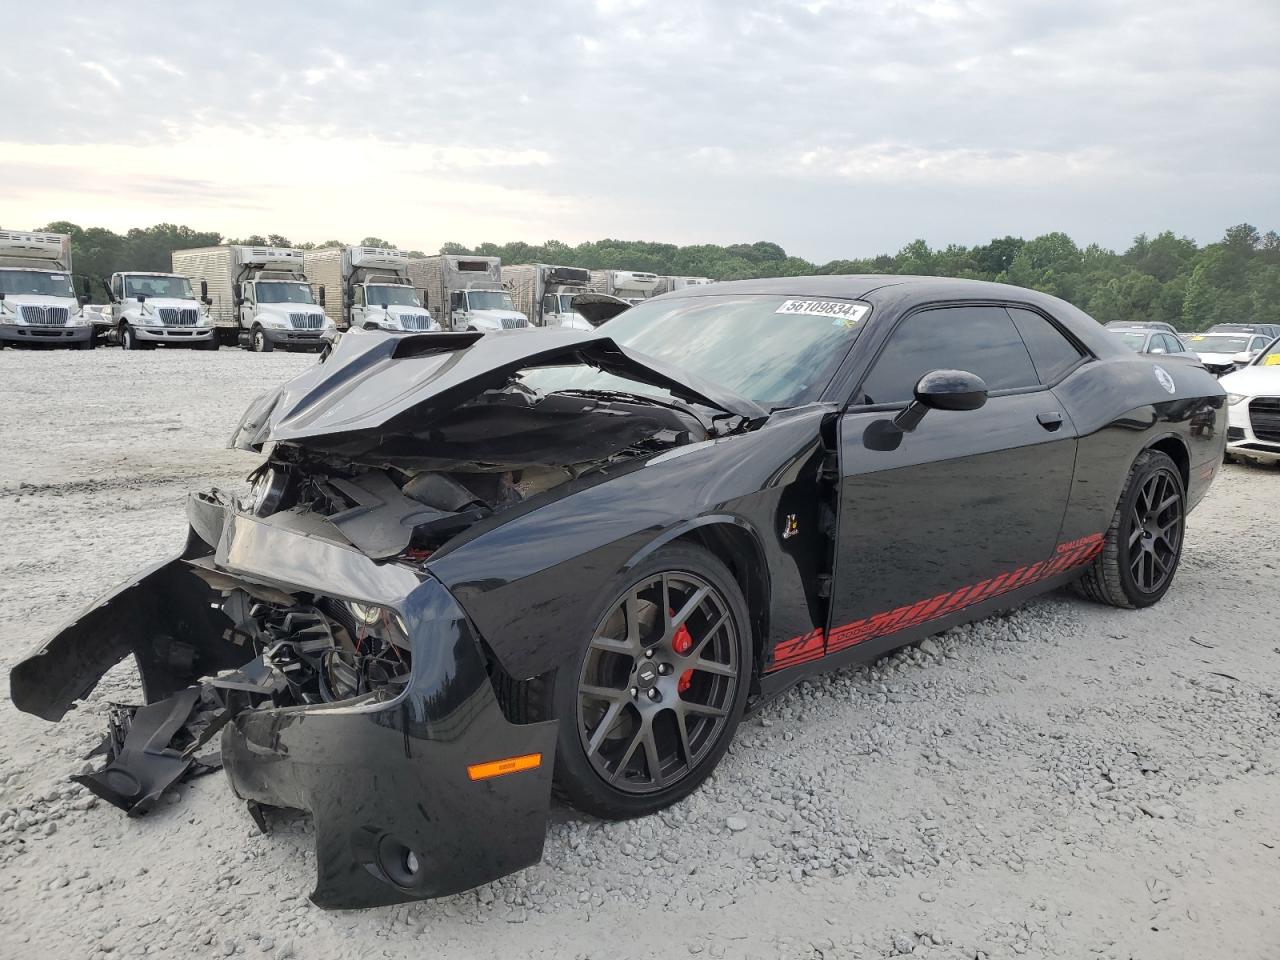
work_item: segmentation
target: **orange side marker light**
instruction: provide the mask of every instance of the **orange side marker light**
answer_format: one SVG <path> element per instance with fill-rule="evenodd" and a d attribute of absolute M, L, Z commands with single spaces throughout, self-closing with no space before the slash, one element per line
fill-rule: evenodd
<path fill-rule="evenodd" d="M 542 764 L 542 756 L 539 752 L 499 760 L 469 765 L 467 769 L 469 778 L 473 781 L 477 781 L 536 768 Z"/>

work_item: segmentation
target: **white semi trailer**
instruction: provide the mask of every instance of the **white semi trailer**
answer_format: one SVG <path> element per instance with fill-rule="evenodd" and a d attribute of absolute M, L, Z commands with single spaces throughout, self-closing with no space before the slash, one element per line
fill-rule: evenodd
<path fill-rule="evenodd" d="M 517 309 L 526 315 L 535 326 L 548 327 L 563 327 L 586 330 L 593 329 L 587 321 L 572 308 L 573 296 L 591 290 L 591 273 L 587 269 L 543 264 L 502 266 L 502 281 L 510 291 Z"/>
<path fill-rule="evenodd" d="M 625 300 L 634 305 L 665 291 L 662 287 L 665 279 L 654 273 L 622 270 L 592 270 L 590 290 Z"/>
<path fill-rule="evenodd" d="M 509 292 L 504 288 L 501 261 L 498 257 L 468 256 L 441 254 L 409 260 L 409 276 L 415 286 L 423 288 L 442 326 L 447 330 L 490 332 L 528 327 L 529 322 L 527 315 L 518 311 Z"/>
<path fill-rule="evenodd" d="M 93 324 L 82 308 L 89 300 L 87 279 L 83 296 L 78 298 L 73 290 L 70 238 L 64 234 L 0 231 L 0 347 L 8 344 L 62 346 L 91 350 L 95 342 Z"/>
<path fill-rule="evenodd" d="M 132 271 L 113 273 L 107 286 L 109 305 L 105 318 L 108 337 L 126 350 L 150 349 L 159 344 L 209 350 L 217 350 L 220 344 L 210 314 L 207 284 L 202 281 L 200 301 L 195 298 L 190 279 L 182 274 Z"/>
<path fill-rule="evenodd" d="M 712 278 L 687 276 L 662 276 L 658 287 L 652 295 L 654 296 L 691 286 L 710 284 L 716 282 Z"/>
<path fill-rule="evenodd" d="M 428 307 L 410 279 L 408 254 L 398 250 L 365 246 L 347 246 L 304 251 L 305 274 L 312 282 L 342 294 L 328 297 L 325 312 L 339 329 L 382 330 L 394 332 L 439 330 Z"/>
<path fill-rule="evenodd" d="M 174 251 L 172 256 L 173 271 L 206 286 L 211 303 L 208 309 L 222 338 L 256 352 L 269 352 L 277 348 L 319 350 L 336 335 L 336 324 L 325 315 L 325 290 L 322 284 L 318 289 L 318 300 L 305 273 L 303 250 L 264 246 L 226 245 Z"/>

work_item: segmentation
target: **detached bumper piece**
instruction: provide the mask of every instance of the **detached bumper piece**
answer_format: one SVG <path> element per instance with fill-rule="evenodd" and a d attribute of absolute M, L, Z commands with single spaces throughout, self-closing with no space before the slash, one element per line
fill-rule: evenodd
<path fill-rule="evenodd" d="M 196 755 L 230 718 L 230 709 L 207 696 L 200 687 L 191 687 L 161 702 L 140 707 L 115 706 L 109 719 L 109 731 L 101 746 L 89 756 L 107 755 L 107 765 L 98 772 L 71 777 L 101 798 L 137 817 L 152 809 L 165 789 L 187 776 L 214 772 L 222 766 L 219 755 Z"/>
<path fill-rule="evenodd" d="M 14 705 L 51 720 L 58 720 L 116 663 L 133 653 L 142 677 L 147 706 L 115 709 L 101 752 L 108 759 L 101 771 L 75 778 L 101 797 L 136 816 L 151 808 L 168 785 L 218 765 L 206 752 L 220 734 L 220 759 L 233 790 L 261 827 L 269 824 L 268 807 L 308 810 L 315 819 L 318 874 L 312 900 L 325 908 L 358 908 L 453 894 L 538 862 L 541 856 L 550 802 L 556 723 L 517 725 L 507 721 L 494 693 L 482 648 L 460 606 L 440 583 L 399 564 L 377 564 L 364 553 L 310 530 L 236 512 L 212 497 L 192 497 L 188 510 L 192 528 L 184 555 L 149 569 L 79 617 L 11 671 Z"/>

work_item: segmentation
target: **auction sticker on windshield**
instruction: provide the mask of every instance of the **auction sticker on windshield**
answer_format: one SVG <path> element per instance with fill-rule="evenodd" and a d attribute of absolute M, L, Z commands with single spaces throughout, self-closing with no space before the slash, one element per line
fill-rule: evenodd
<path fill-rule="evenodd" d="M 779 314 L 813 316 L 831 318 L 835 323 L 851 328 L 861 322 L 870 309 L 868 305 L 841 301 L 812 300 L 804 299 L 790 299 L 783 302 L 774 313 Z"/>

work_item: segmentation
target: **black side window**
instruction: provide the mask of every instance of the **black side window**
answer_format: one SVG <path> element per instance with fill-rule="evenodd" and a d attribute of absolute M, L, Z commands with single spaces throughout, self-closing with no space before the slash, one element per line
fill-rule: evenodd
<path fill-rule="evenodd" d="M 937 369 L 957 369 L 974 373 L 981 377 L 992 391 L 1037 386 L 1039 382 L 1026 347 L 1005 308 L 992 306 L 964 306 L 926 310 L 910 316 L 895 329 L 864 383 L 859 395 L 862 404 L 897 403 L 911 401 L 916 383 L 924 374 Z"/>
<path fill-rule="evenodd" d="M 1041 384 L 1052 384 L 1078 363 L 1083 355 L 1079 349 L 1046 318 L 1030 310 L 1010 307 L 1008 311 L 1030 354 Z"/>

